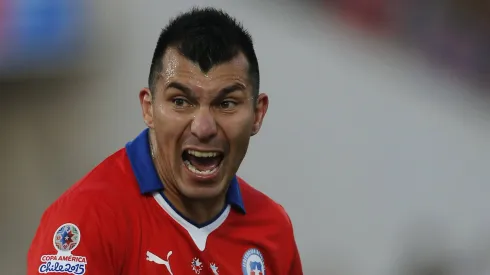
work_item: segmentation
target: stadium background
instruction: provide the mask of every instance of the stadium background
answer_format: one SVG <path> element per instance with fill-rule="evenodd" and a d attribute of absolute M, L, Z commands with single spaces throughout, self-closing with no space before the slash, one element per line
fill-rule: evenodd
<path fill-rule="evenodd" d="M 490 237 L 488 166 L 490 159 L 490 112 L 488 101 L 490 54 L 489 4 L 484 0 L 410 1 L 397 0 L 261 1 L 172 1 L 167 0 L 123 1 L 54 1 L 0 0 L 0 211 L 0 274 L 25 274 L 26 252 L 42 213 L 53 200 L 102 159 L 122 146 L 143 128 L 137 97 L 138 89 L 145 84 L 152 52 L 159 31 L 171 16 L 195 4 L 219 6 L 242 20 L 254 36 L 262 74 L 262 90 L 271 95 L 271 107 L 261 134 L 254 139 L 240 175 L 284 205 L 293 219 L 306 274 L 365 275 L 485 274 L 489 273 Z"/>

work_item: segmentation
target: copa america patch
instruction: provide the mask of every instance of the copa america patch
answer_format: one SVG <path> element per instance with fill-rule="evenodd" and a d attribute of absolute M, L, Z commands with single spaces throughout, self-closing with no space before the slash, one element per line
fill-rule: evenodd
<path fill-rule="evenodd" d="M 81 275 L 85 274 L 86 270 L 87 261 L 86 257 L 80 256 L 72 255 L 72 251 L 79 245 L 81 238 L 81 234 L 79 229 L 75 224 L 67 223 L 60 226 L 55 232 L 53 239 L 53 247 L 57 250 L 57 254 L 47 255 L 43 255 L 41 258 L 42 263 L 38 270 L 40 274 L 59 273 L 67 273 L 77 275 Z"/>
<path fill-rule="evenodd" d="M 265 264 L 264 259 L 261 253 L 258 249 L 253 248 L 246 251 L 242 259 L 242 267 L 243 275 L 265 275 Z"/>

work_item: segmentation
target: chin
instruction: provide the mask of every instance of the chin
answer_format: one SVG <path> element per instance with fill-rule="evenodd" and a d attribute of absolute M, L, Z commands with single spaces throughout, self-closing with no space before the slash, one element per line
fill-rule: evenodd
<path fill-rule="evenodd" d="M 199 200 L 205 200 L 212 199 L 218 197 L 223 194 L 226 189 L 226 185 L 220 182 L 214 183 L 208 183 L 204 184 L 200 182 L 194 182 L 186 180 L 180 184 L 179 189 L 180 193 L 186 197 L 190 199 Z"/>

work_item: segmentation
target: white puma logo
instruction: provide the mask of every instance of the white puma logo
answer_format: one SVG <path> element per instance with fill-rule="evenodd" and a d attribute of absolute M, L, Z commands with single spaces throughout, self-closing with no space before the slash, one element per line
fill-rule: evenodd
<path fill-rule="evenodd" d="M 174 275 L 173 274 L 170 267 L 169 260 L 170 256 L 172 255 L 172 251 L 169 251 L 167 255 L 167 261 L 164 260 L 160 258 L 154 254 L 148 251 L 147 250 L 146 256 L 147 256 L 146 260 L 152 262 L 157 263 L 155 264 L 165 265 L 170 275 Z"/>

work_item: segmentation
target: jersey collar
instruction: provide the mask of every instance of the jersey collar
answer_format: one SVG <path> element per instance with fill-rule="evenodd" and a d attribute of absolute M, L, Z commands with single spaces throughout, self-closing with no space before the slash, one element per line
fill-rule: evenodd
<path fill-rule="evenodd" d="M 140 133 L 135 139 L 126 144 L 126 151 L 134 173 L 139 185 L 140 190 L 142 194 L 147 194 L 164 190 L 164 186 L 157 173 L 151 156 L 149 142 L 149 129 L 147 128 Z M 234 176 L 227 191 L 226 198 L 227 203 L 245 214 L 245 209 L 239 186 L 238 180 L 236 176 Z"/>

